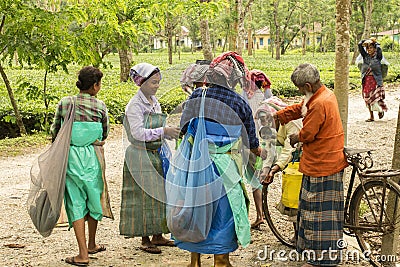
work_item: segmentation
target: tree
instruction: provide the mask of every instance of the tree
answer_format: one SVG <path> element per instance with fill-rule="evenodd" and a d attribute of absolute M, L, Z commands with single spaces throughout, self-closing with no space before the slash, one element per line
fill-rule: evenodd
<path fill-rule="evenodd" d="M 390 255 L 397 255 L 397 250 L 399 239 L 400 230 L 398 227 L 392 232 L 382 236 L 382 243 L 381 254 L 389 256 Z M 396 170 L 400 169 L 400 107 L 399 105 L 397 124 L 395 138 L 394 143 L 394 147 L 392 161 L 392 169 Z M 397 197 L 390 190 L 388 205 L 387 209 L 389 214 L 394 214 L 393 218 L 388 218 L 395 221 L 398 216 L 400 212 L 399 207 L 393 204 L 397 203 L 395 198 Z M 399 183 L 399 178 L 400 177 L 396 176 L 391 178 L 397 183 Z M 394 208 L 397 208 L 397 211 L 395 212 Z"/>
<path fill-rule="evenodd" d="M 248 14 L 251 7 L 254 1 L 255 0 L 248 0 L 246 4 L 243 0 L 237 0 L 237 13 L 238 15 L 237 20 L 238 18 L 237 25 L 238 30 L 237 41 L 237 53 L 241 55 L 242 55 L 244 43 L 245 33 L 245 26 L 244 28 L 245 22 L 246 14 Z"/>
<path fill-rule="evenodd" d="M 20 64 L 36 65 L 45 69 L 42 97 L 47 110 L 49 102 L 47 98 L 46 85 L 47 72 L 56 71 L 58 67 L 65 69 L 69 61 L 70 57 L 66 55 L 68 48 L 64 47 L 62 41 L 66 37 L 60 34 L 64 29 L 62 26 L 55 23 L 65 18 L 62 14 L 56 14 L 62 16 L 58 21 L 54 12 L 42 8 L 22 1 L 7 1 L 2 1 L 0 12 L 1 16 L 0 35 L 0 54 L 1 58 L 0 63 L 0 72 L 7 89 L 11 104 L 13 108 L 19 130 L 22 135 L 26 134 L 26 130 L 9 80 L 2 64 L 1 63 L 8 59 L 10 63 L 16 54 Z M 47 23 L 50 21 L 54 23 Z"/>
<path fill-rule="evenodd" d="M 371 24 L 373 5 L 373 0 L 366 0 L 366 11 L 364 25 L 364 29 L 362 37 L 364 39 L 366 39 L 370 37 L 371 29 Z"/>
<path fill-rule="evenodd" d="M 77 17 L 70 27 L 76 37 L 74 40 L 73 52 L 76 57 L 76 61 L 86 65 L 91 64 L 98 66 L 102 63 L 105 68 L 109 65 L 104 59 L 106 55 L 114 51 L 118 51 L 120 62 L 120 81 L 124 82 L 128 80 L 129 76 L 129 71 L 133 62 L 132 52 L 142 37 L 155 34 L 156 30 L 157 20 L 160 15 L 156 16 L 153 10 L 158 7 L 158 1 L 148 0 L 99 0 L 95 1 L 85 1 L 81 4 L 70 5 L 81 10 L 81 16 Z"/>
<path fill-rule="evenodd" d="M 202 48 L 204 59 L 212 61 L 211 60 L 213 59 L 213 55 L 210 40 L 210 36 L 208 20 L 206 16 L 205 17 L 201 11 L 199 15 L 200 19 L 200 30 L 201 34 Z M 200 0 L 200 3 L 205 4 L 203 3 L 208 3 L 211 1 L 207 0 Z"/>
<path fill-rule="evenodd" d="M 345 145 L 347 142 L 347 132 L 348 110 L 348 99 L 349 77 L 349 51 L 350 43 L 349 26 L 350 18 L 351 0 L 336 0 L 336 30 L 335 73 L 335 77 L 334 92 L 338 101 L 339 109 L 340 114 L 345 135 Z"/>

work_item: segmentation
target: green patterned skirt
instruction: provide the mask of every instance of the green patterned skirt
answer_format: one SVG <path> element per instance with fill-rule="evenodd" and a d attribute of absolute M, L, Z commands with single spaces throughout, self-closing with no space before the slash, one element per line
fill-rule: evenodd
<path fill-rule="evenodd" d="M 133 237 L 143 236 L 147 236 L 164 233 L 169 233 L 166 222 L 166 213 L 164 179 L 162 175 L 162 165 L 159 155 L 156 150 L 147 150 L 140 146 L 130 145 L 126 151 L 123 172 L 123 183 L 119 229 L 121 235 Z"/>

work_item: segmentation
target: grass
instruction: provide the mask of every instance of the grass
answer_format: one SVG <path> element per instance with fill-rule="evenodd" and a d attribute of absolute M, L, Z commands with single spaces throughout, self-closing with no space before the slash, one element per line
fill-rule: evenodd
<path fill-rule="evenodd" d="M 39 132 L 32 135 L 28 135 L 20 137 L 14 138 L 7 138 L 0 140 L 0 158 L 11 157 L 20 155 L 33 153 L 37 152 L 45 146 L 51 143 L 50 137 L 47 133 Z"/>

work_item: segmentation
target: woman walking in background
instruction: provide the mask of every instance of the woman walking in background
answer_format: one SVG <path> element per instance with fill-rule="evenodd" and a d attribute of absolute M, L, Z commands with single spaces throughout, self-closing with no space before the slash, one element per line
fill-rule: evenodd
<path fill-rule="evenodd" d="M 109 122 L 106 105 L 95 97 L 101 88 L 101 81 L 103 74 L 100 70 L 94 67 L 89 66 L 83 68 L 79 71 L 78 80 L 75 85 L 80 89 L 80 93 L 75 97 L 75 118 L 72 129 L 65 188 L 64 202 L 70 228 L 73 227 L 79 248 L 79 252 L 78 256 L 66 258 L 65 262 L 69 264 L 80 266 L 87 266 L 89 262 L 88 254 L 94 254 L 106 250 L 105 246 L 97 244 L 95 240 L 98 222 L 102 219 L 103 215 L 107 217 L 113 218 L 110 207 L 104 169 L 105 164 L 102 146 L 109 133 Z M 51 128 L 52 137 L 54 142 L 64 120 L 69 107 L 72 103 L 70 97 L 65 97 L 59 103 L 56 112 L 54 122 Z M 85 220 L 88 220 L 89 239 L 86 245 L 85 226 Z"/>
<path fill-rule="evenodd" d="M 378 112 L 379 119 L 383 118 L 384 114 L 387 110 L 387 107 L 384 101 L 385 97 L 385 93 L 383 85 L 382 59 L 383 57 L 381 48 L 374 37 L 368 40 L 364 40 L 360 41 L 358 45 L 359 51 L 363 59 L 363 62 L 360 69 L 361 70 L 362 84 L 362 93 L 370 114 L 370 118 L 365 121 L 369 122 L 374 121 L 374 111 Z"/>
<path fill-rule="evenodd" d="M 127 105 L 125 111 L 124 126 L 130 145 L 126 148 L 123 172 L 123 182 L 120 221 L 120 234 L 131 237 L 142 237 L 142 245 L 140 249 L 149 253 L 158 254 L 162 251 L 156 246 L 174 246 L 174 242 L 163 237 L 162 233 L 169 233 L 166 223 L 166 214 L 164 180 L 164 175 L 159 150 L 163 142 L 163 138 L 177 138 L 181 129 L 177 127 L 165 127 L 166 115 L 161 113 L 161 107 L 155 95 L 158 89 L 161 78 L 160 69 L 148 63 L 140 63 L 131 69 L 130 77 L 140 89 Z M 150 242 L 149 235 L 153 236 Z"/>

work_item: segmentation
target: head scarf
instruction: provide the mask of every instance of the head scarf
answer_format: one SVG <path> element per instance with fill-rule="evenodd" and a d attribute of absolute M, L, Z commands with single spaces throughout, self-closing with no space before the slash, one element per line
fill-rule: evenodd
<path fill-rule="evenodd" d="M 209 67 L 210 61 L 201 61 L 197 60 L 196 64 L 192 64 L 188 67 L 186 68 L 182 74 L 180 81 L 182 88 L 186 93 L 188 88 L 192 90 L 194 89 L 194 83 L 199 82 L 204 82 L 205 78 L 205 74 Z"/>
<path fill-rule="evenodd" d="M 206 81 L 207 83 L 219 85 L 230 89 L 234 89 L 235 85 L 239 82 L 242 88 L 247 88 L 249 83 L 249 72 L 245 64 L 243 59 L 240 55 L 235 52 L 230 51 L 224 53 L 217 57 L 212 61 L 208 70 L 206 74 Z"/>
<path fill-rule="evenodd" d="M 148 63 L 139 63 L 131 68 L 129 75 L 133 82 L 134 81 L 137 86 L 140 86 L 149 78 L 155 73 L 160 72 L 159 68 Z"/>
<path fill-rule="evenodd" d="M 267 99 L 262 102 L 257 110 L 255 115 L 255 119 L 258 119 L 258 116 L 259 112 L 264 112 L 271 115 L 271 116 L 278 111 L 286 107 L 288 105 L 282 101 L 282 100 L 275 96 L 273 96 Z"/>
<path fill-rule="evenodd" d="M 250 80 L 251 78 L 250 90 L 254 92 L 258 89 L 261 89 L 264 93 L 266 89 L 270 89 L 271 83 L 270 79 L 265 75 L 265 73 L 260 70 L 254 69 L 250 71 Z M 256 82 L 261 82 L 261 88 L 258 88 L 256 84 Z"/>

